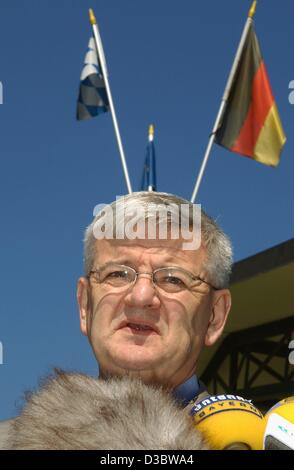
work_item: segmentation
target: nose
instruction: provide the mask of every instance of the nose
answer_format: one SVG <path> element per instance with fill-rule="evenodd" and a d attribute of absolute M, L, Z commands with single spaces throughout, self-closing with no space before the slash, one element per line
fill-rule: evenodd
<path fill-rule="evenodd" d="M 147 273 L 140 273 L 137 278 L 135 283 L 129 290 L 125 298 L 125 303 L 129 306 L 140 308 L 152 308 L 154 309 L 160 307 L 160 300 L 158 296 L 154 285 L 153 284 L 151 275 Z"/>

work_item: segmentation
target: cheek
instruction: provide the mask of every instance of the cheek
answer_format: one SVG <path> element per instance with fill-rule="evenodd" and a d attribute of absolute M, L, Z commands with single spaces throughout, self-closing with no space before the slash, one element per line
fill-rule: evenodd
<path fill-rule="evenodd" d="M 192 336 L 193 331 L 196 327 L 195 323 L 197 323 L 197 315 L 194 313 L 197 309 L 197 305 L 193 302 L 186 299 L 173 299 L 171 300 L 166 300 L 164 303 L 164 309 L 166 317 L 166 321 L 168 326 L 169 333 L 179 337 L 183 335 Z"/>
<path fill-rule="evenodd" d="M 190 323 L 191 321 L 191 331 L 194 336 L 200 338 L 201 343 L 204 340 L 208 327 L 210 315 L 210 309 L 211 307 L 210 302 L 205 301 L 199 304 L 195 310 L 191 311 Z"/>
<path fill-rule="evenodd" d="M 170 333 L 171 332 L 179 337 L 182 335 L 189 337 L 192 343 L 196 342 L 198 343 L 203 341 L 208 327 L 210 303 L 207 298 L 200 298 L 191 297 L 165 303 Z"/>
<path fill-rule="evenodd" d="M 116 320 L 121 310 L 121 297 L 101 292 L 96 294 L 93 298 L 92 302 L 91 317 L 91 336 L 99 337 L 104 336 L 111 330 L 111 326 L 112 322 Z"/>

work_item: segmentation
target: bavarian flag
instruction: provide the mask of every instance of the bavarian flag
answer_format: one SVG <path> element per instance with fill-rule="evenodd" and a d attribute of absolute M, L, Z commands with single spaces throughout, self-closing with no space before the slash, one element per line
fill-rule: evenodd
<path fill-rule="evenodd" d="M 82 120 L 89 119 L 102 113 L 107 112 L 109 108 L 109 104 L 103 76 L 100 63 L 99 62 L 95 42 L 93 37 L 91 37 L 88 44 L 88 49 L 85 58 L 80 80 L 81 79 L 77 107 L 77 119 Z"/>
<path fill-rule="evenodd" d="M 280 159 L 280 154 L 286 139 L 273 95 L 267 72 L 261 54 L 258 42 L 252 22 L 248 34 L 228 99 L 225 111 L 219 128 L 216 133 L 215 142 L 232 151 L 251 158 L 261 163 L 272 166 L 277 166 Z"/>

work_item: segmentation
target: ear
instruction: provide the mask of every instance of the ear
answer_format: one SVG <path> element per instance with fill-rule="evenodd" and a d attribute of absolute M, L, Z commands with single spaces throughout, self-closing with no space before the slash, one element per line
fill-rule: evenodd
<path fill-rule="evenodd" d="M 87 322 L 89 306 L 89 288 L 88 279 L 84 277 L 80 277 L 78 281 L 77 288 L 77 301 L 79 306 L 80 328 L 82 333 L 87 336 Z"/>
<path fill-rule="evenodd" d="M 222 289 L 214 292 L 214 295 L 212 303 L 212 309 L 207 331 L 205 339 L 205 345 L 210 346 L 214 344 L 218 340 L 222 333 L 227 320 L 228 316 L 231 306 L 231 292 L 227 289 Z"/>

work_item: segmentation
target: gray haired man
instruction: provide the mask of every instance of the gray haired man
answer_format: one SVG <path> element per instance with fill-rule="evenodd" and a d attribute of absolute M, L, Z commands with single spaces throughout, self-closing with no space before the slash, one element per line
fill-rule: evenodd
<path fill-rule="evenodd" d="M 88 337 L 98 363 L 101 377 L 130 375 L 141 378 L 145 383 L 160 384 L 170 390 L 186 405 L 203 391 L 196 375 L 198 358 L 203 347 L 213 345 L 222 334 L 231 305 L 231 297 L 228 284 L 232 261 L 232 251 L 230 241 L 214 221 L 202 211 L 199 242 L 196 249 L 184 239 L 180 229 L 177 238 L 174 225 L 183 224 L 188 214 L 190 228 L 194 221 L 194 206 L 185 200 L 169 194 L 153 192 L 138 192 L 120 199 L 108 206 L 113 212 L 106 219 L 104 230 L 95 235 L 95 229 L 102 219 L 101 211 L 86 230 L 84 257 L 85 275 L 79 279 L 77 293 L 80 315 L 81 332 Z M 137 228 L 143 217 L 143 229 L 137 231 L 137 236 L 121 236 L 123 223 L 127 233 L 132 216 Z M 159 225 L 162 220 L 167 220 L 166 236 L 160 237 L 160 229 L 147 231 Z M 119 238 L 115 237 L 117 227 L 120 233 Z M 159 209 L 155 216 L 154 209 Z"/>

